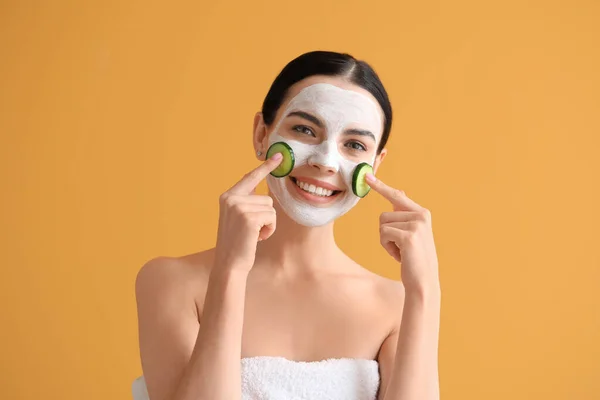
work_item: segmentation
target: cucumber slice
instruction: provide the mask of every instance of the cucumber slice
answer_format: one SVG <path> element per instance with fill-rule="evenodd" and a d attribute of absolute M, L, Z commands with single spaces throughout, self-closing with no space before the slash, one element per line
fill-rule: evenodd
<path fill-rule="evenodd" d="M 363 162 L 356 167 L 353 174 L 352 183 L 352 189 L 355 195 L 361 198 L 365 197 L 371 189 L 367 182 L 365 177 L 367 173 L 373 173 L 373 169 L 369 163 Z"/>
<path fill-rule="evenodd" d="M 277 153 L 282 153 L 283 159 L 280 164 L 276 169 L 271 172 L 271 176 L 272 175 L 279 178 L 287 176 L 292 171 L 294 167 L 295 161 L 294 153 L 292 149 L 287 143 L 283 142 L 276 142 L 271 145 L 268 150 L 266 156 L 267 159 L 273 155 Z"/>

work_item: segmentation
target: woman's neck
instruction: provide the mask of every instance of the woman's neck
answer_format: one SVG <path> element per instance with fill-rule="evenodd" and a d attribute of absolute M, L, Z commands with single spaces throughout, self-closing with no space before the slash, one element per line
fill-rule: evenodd
<path fill-rule="evenodd" d="M 343 254 L 335 242 L 333 230 L 333 223 L 318 227 L 307 227 L 298 224 L 287 216 L 282 210 L 278 210 L 277 224 L 276 229 L 272 236 L 266 240 L 258 243 L 254 269 L 270 269 L 271 273 L 283 276 L 312 275 L 339 267 L 340 258 Z"/>

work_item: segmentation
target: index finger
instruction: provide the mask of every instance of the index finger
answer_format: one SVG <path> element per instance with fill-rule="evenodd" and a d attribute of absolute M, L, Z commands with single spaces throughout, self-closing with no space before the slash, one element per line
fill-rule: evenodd
<path fill-rule="evenodd" d="M 248 173 L 228 191 L 232 193 L 239 194 L 250 194 L 267 175 L 279 166 L 283 158 L 282 153 L 276 153 L 260 165 Z"/>
<path fill-rule="evenodd" d="M 407 196 L 403 191 L 390 187 L 370 173 L 369 172 L 366 176 L 367 183 L 370 187 L 392 203 L 395 209 L 415 211 L 421 211 L 423 208 Z"/>

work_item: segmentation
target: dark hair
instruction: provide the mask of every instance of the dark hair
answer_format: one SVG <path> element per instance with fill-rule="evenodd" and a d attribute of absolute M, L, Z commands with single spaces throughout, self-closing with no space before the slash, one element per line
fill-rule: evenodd
<path fill-rule="evenodd" d="M 296 83 L 308 77 L 316 75 L 335 76 L 340 76 L 370 92 L 378 102 L 384 114 L 384 126 L 381 139 L 377 153 L 381 152 L 388 140 L 392 123 L 392 108 L 386 91 L 380 79 L 372 67 L 364 61 L 358 60 L 349 54 L 326 51 L 313 51 L 301 55 L 287 64 L 273 82 L 264 100 L 262 107 L 263 118 L 266 125 L 271 125 L 275 118 L 276 114 L 284 99 L 289 88 Z"/>

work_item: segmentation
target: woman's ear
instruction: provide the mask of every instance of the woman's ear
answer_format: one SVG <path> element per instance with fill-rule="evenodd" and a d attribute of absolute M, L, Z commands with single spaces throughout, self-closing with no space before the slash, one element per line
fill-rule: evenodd
<path fill-rule="evenodd" d="M 384 148 L 376 157 L 374 162 L 373 169 L 375 175 L 380 165 L 386 156 L 387 154 L 387 149 Z"/>
<path fill-rule="evenodd" d="M 254 117 L 253 130 L 253 144 L 257 158 L 260 160 L 265 160 L 265 156 L 267 149 L 265 148 L 267 143 L 268 134 L 267 133 L 267 127 L 264 122 L 263 116 L 261 112 L 257 112 Z"/>

